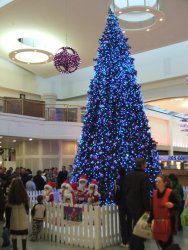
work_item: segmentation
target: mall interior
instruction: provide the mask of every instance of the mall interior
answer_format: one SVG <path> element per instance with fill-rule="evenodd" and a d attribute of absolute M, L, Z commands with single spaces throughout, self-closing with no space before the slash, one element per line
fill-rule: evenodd
<path fill-rule="evenodd" d="M 65 166 L 73 164 L 79 142 L 87 100 L 87 93 L 90 82 L 94 75 L 94 66 L 100 39 L 104 30 L 109 7 L 114 10 L 119 20 L 123 32 L 128 39 L 131 53 L 135 59 L 135 67 L 138 73 L 138 81 L 141 87 L 145 109 L 151 129 L 152 136 L 156 142 L 161 166 L 164 173 L 176 173 L 182 185 L 188 186 L 188 133 L 188 69 L 187 65 L 188 51 L 188 33 L 186 29 L 188 22 L 188 0 L 150 0 L 146 1 L 138 0 L 101 0 L 57 0 L 53 1 L 47 0 L 0 0 L 0 142 L 0 164 L 6 168 L 20 166 L 30 168 L 34 173 L 40 169 Z M 81 61 L 80 68 L 70 74 L 64 74 L 59 72 L 54 65 L 53 56 L 63 47 L 71 47 L 79 54 Z M 34 242 L 29 249 L 38 249 Z M 148 245 L 148 249 L 156 249 L 154 245 Z M 185 239 L 178 238 L 186 246 Z M 150 6 L 153 11 L 147 10 L 146 6 Z M 40 245 L 46 248 L 51 246 L 45 245 Z M 59 246 L 53 245 L 57 250 Z M 130 12 L 130 5 L 133 9 Z"/>

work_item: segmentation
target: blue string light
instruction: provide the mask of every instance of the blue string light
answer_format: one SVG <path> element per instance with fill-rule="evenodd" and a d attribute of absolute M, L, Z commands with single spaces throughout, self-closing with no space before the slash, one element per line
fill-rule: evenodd
<path fill-rule="evenodd" d="M 137 82 L 137 73 L 134 67 L 134 60 L 131 56 L 129 50 L 129 46 L 125 37 L 120 28 L 116 17 L 113 12 L 109 9 L 109 15 L 103 35 L 100 41 L 100 45 L 98 51 L 98 56 L 94 67 L 95 71 L 94 77 L 91 81 L 88 93 L 88 98 L 80 142 L 78 147 L 78 151 L 75 160 L 75 164 L 73 172 L 73 181 L 78 181 L 80 175 L 85 174 L 89 180 L 96 179 L 99 183 L 99 191 L 101 194 L 101 204 L 110 204 L 114 202 L 114 182 L 118 175 L 118 171 L 119 167 L 124 167 L 128 172 L 135 168 L 135 160 L 138 158 L 145 158 L 147 162 L 147 169 L 152 185 L 160 171 L 160 167 L 158 163 L 158 155 L 155 142 L 151 137 L 150 128 L 148 125 L 148 120 L 144 111 L 142 96 L 140 90 L 140 86 Z"/>

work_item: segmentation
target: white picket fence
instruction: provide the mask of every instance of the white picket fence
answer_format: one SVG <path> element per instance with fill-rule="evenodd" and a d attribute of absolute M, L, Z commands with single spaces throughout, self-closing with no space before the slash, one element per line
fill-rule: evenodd
<path fill-rule="evenodd" d="M 47 215 L 43 225 L 43 230 L 40 236 L 43 240 L 48 240 L 62 244 L 68 244 L 72 246 L 76 246 L 88 248 L 93 249 L 100 249 L 119 244 L 121 241 L 119 226 L 118 210 L 117 206 L 113 205 L 105 206 L 99 207 L 101 206 L 76 205 L 75 207 L 81 207 L 83 211 L 82 214 L 82 222 L 72 222 L 64 220 L 64 206 L 60 203 L 46 203 Z M 30 202 L 31 207 L 36 201 L 37 194 L 41 194 L 41 192 L 29 192 Z M 31 222 L 31 216 L 30 218 L 30 224 Z"/>

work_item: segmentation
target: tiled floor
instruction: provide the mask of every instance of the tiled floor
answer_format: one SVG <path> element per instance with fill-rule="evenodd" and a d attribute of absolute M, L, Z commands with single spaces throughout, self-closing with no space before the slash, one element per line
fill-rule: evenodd
<path fill-rule="evenodd" d="M 53 243 L 46 241 L 39 241 L 37 242 L 29 242 L 28 245 L 28 250 L 69 250 L 80 250 L 84 248 L 82 248 L 69 246 L 67 245 L 62 245 Z M 188 229 L 184 229 L 184 231 L 180 233 L 178 233 L 178 235 L 174 237 L 174 242 L 179 244 L 180 245 L 182 250 L 188 250 Z M 158 248 L 155 242 L 153 241 L 147 241 L 145 244 L 145 250 L 158 250 Z M 113 246 L 115 247 L 106 248 L 109 250 L 118 250 L 129 249 L 127 248 L 123 248 L 119 246 Z M 9 250 L 12 248 L 4 248 L 4 250 Z M 19 250 L 21 250 L 21 246 L 19 246 Z"/>

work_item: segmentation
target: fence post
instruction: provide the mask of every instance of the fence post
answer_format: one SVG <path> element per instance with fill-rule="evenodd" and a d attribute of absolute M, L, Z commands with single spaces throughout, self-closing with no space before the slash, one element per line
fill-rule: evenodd
<path fill-rule="evenodd" d="M 95 206 L 94 209 L 94 213 L 95 217 L 94 215 L 95 220 L 94 221 L 95 233 L 95 237 L 94 248 L 97 250 L 101 249 L 102 248 L 101 235 L 101 207 L 99 206 Z"/>

